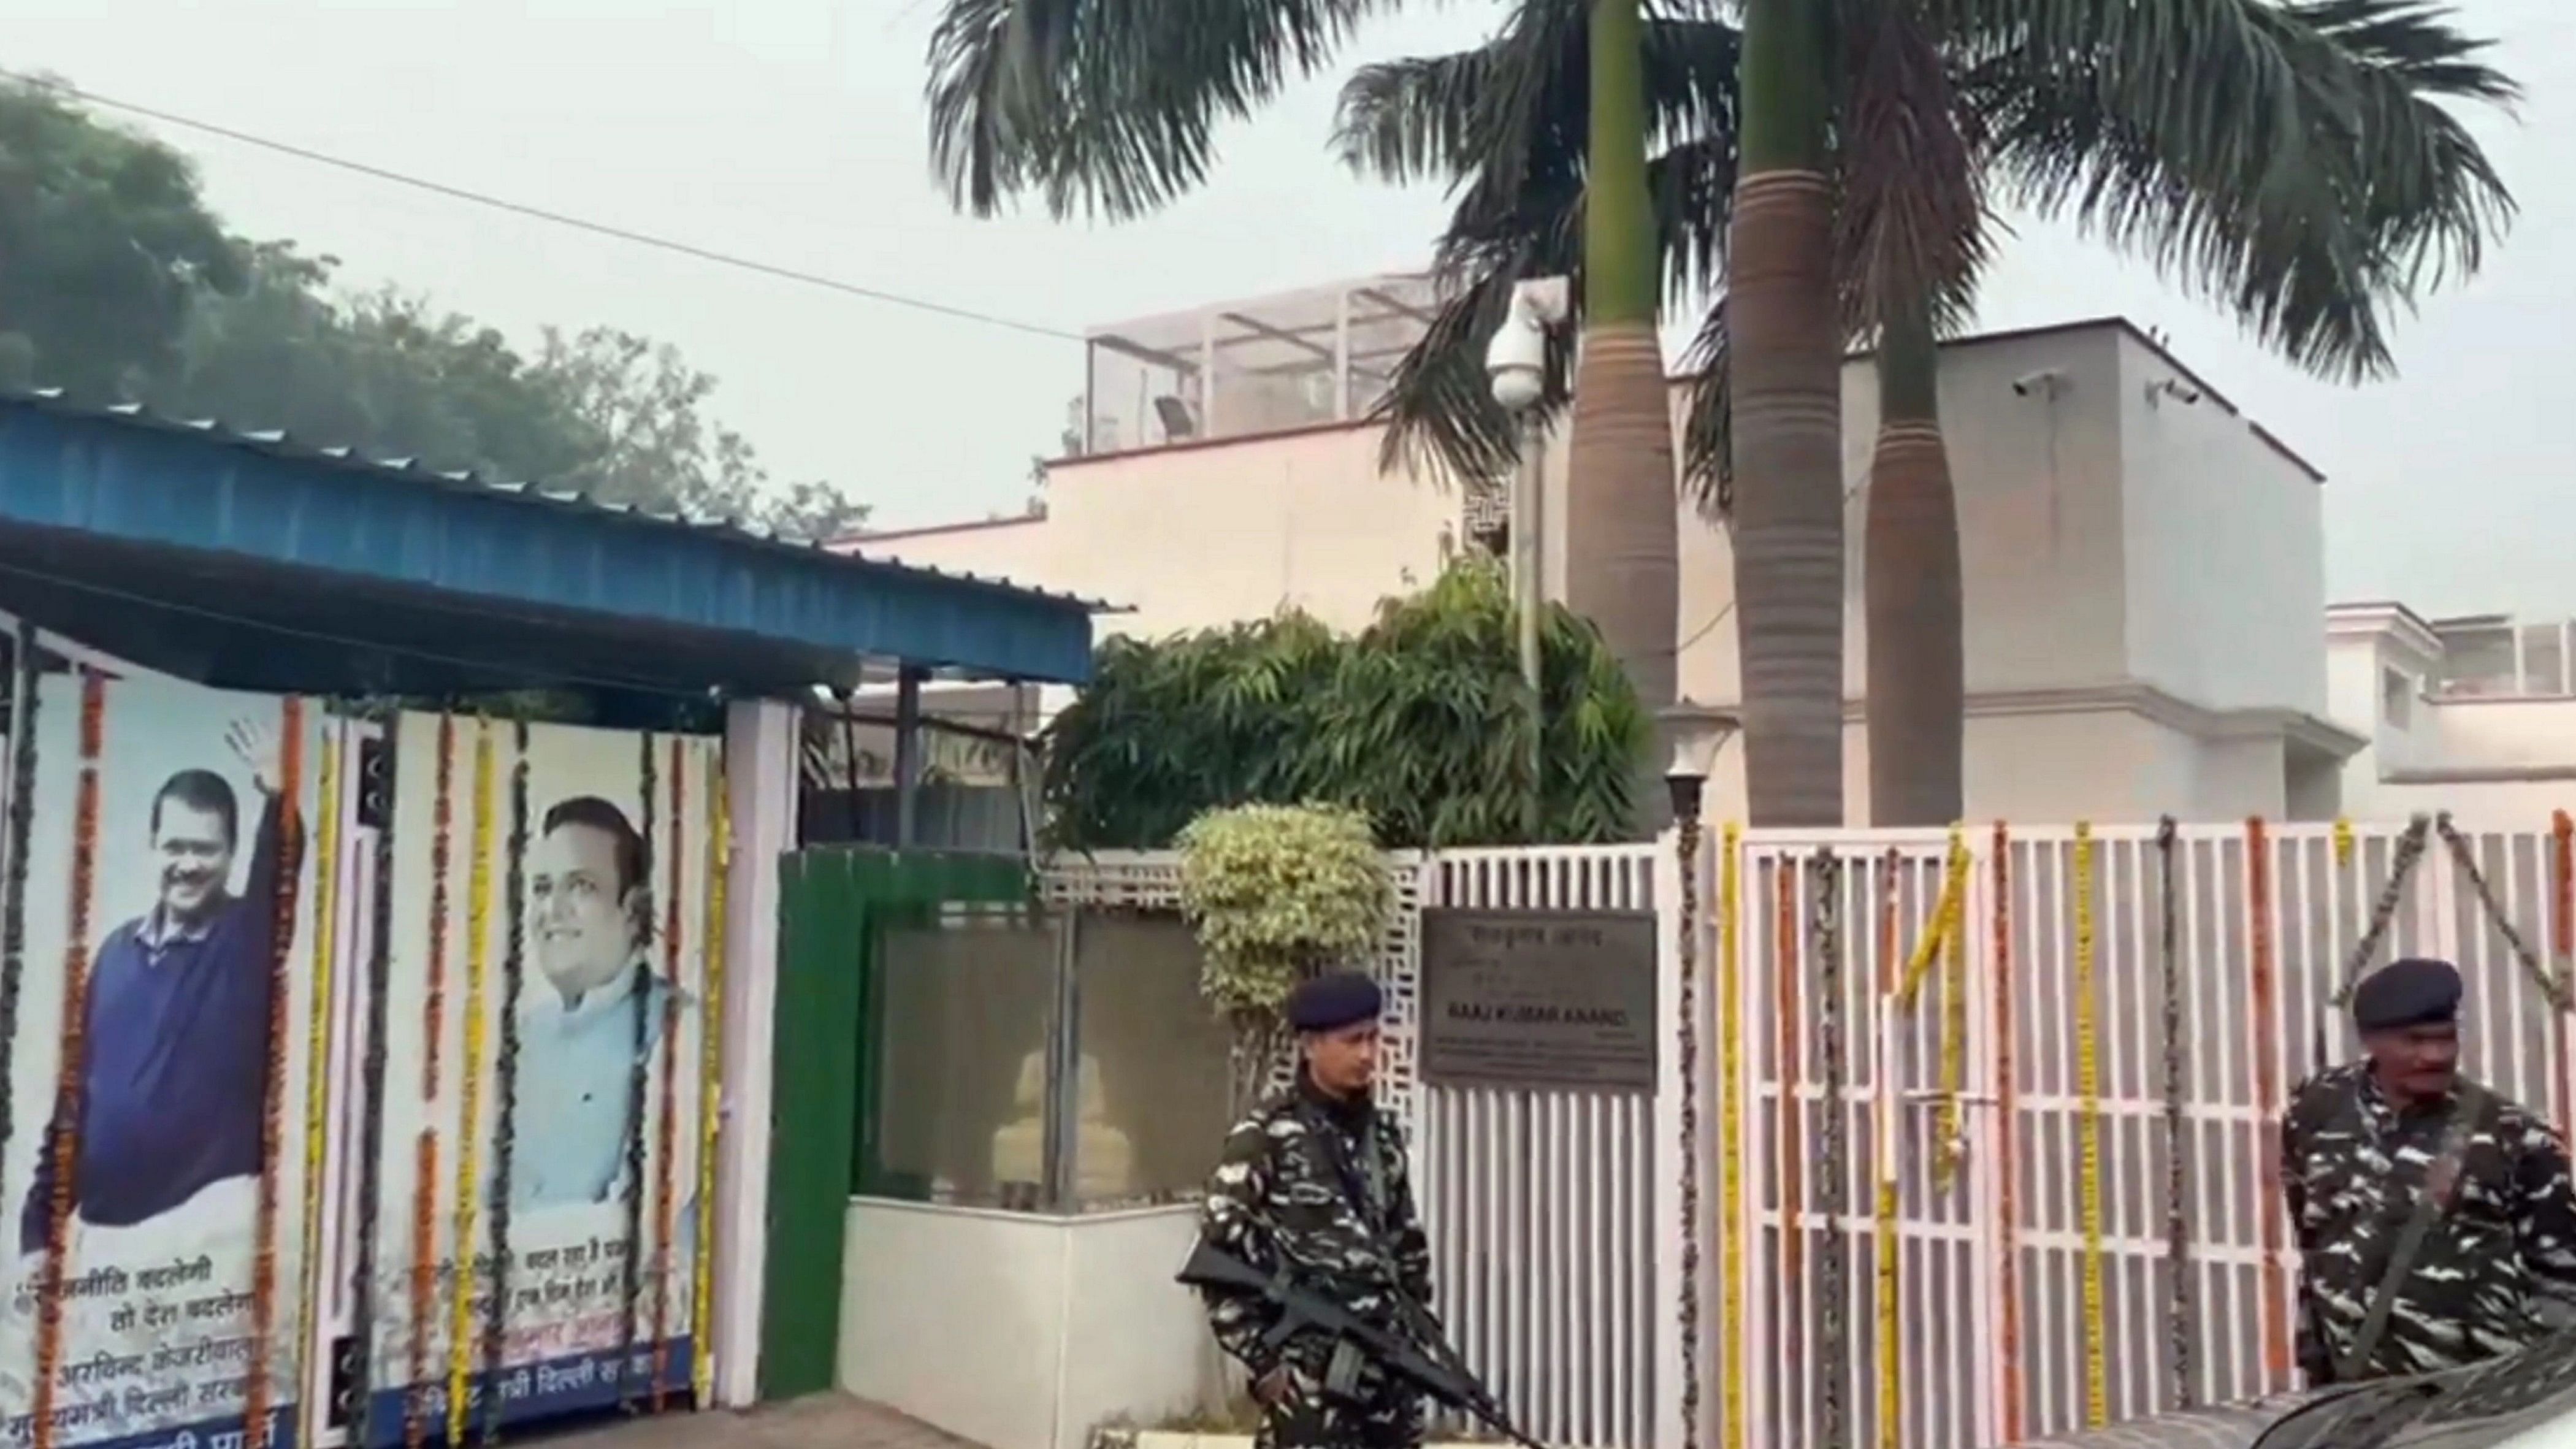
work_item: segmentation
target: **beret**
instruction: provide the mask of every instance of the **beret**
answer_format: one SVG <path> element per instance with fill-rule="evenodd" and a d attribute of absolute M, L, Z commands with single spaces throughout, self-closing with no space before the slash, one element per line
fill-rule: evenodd
<path fill-rule="evenodd" d="M 2363 978 L 2352 994 L 2351 1009 L 2356 1029 L 2369 1032 L 2455 1021 L 2463 990 L 2460 974 L 2450 962 L 2426 958 L 2401 958 Z"/>
<path fill-rule="evenodd" d="M 1342 972 L 1318 976 L 1302 982 L 1291 991 L 1286 1001 L 1286 1015 L 1289 1025 L 1297 1032 L 1333 1031 L 1379 1017 L 1384 999 L 1377 983 L 1365 974 Z"/>

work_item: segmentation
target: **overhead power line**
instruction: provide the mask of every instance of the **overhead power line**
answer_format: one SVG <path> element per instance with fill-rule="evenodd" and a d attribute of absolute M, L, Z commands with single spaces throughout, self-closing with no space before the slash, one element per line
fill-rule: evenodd
<path fill-rule="evenodd" d="M 0 68 L 0 79 L 74 98 L 90 105 L 208 134 L 299 160 L 480 207 L 787 282 L 819 288 L 867 301 L 1054 340 L 1084 342 L 1079 333 L 838 279 L 553 210 L 339 156 L 227 126 L 111 97 L 57 80 Z"/>

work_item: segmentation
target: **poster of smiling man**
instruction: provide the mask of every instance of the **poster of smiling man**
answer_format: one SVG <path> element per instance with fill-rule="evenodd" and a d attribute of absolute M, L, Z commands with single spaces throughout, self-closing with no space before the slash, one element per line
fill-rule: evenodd
<path fill-rule="evenodd" d="M 0 1418 L 9 1442 L 77 1446 L 241 1442 L 246 1413 L 273 1422 L 294 1396 L 306 1195 L 302 1140 L 315 891 L 310 832 L 319 810 L 318 764 L 325 721 L 318 703 L 222 692 L 104 663 L 98 672 L 44 674 L 36 688 L 24 884 L 9 889 L 24 948 L 0 968 L 16 975 L 0 1167 Z"/>
<path fill-rule="evenodd" d="M 381 1144 L 372 1242 L 372 1439 L 444 1432 L 447 1409 L 461 1394 L 471 1423 L 658 1400 L 689 1382 L 702 1114 L 700 1086 L 711 812 L 719 752 L 713 740 L 407 713 L 397 726 Z"/>

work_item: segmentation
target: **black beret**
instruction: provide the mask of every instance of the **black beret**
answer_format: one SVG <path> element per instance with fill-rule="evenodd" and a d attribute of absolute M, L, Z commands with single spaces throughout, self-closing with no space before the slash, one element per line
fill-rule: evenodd
<path fill-rule="evenodd" d="M 1294 987 L 1286 1001 L 1286 1017 L 1291 1027 L 1298 1032 L 1332 1031 L 1377 1018 L 1383 1007 L 1382 991 L 1375 981 L 1365 974 L 1342 972 L 1313 977 Z"/>
<path fill-rule="evenodd" d="M 2371 1032 L 2455 1021 L 2463 990 L 2460 974 L 2450 962 L 2427 958 L 2401 958 L 2367 976 L 2355 988 L 2350 1005 L 2357 1030 Z"/>

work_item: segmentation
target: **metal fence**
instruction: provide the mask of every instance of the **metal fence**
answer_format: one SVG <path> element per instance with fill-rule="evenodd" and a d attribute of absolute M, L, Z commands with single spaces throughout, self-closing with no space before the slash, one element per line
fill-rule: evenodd
<path fill-rule="evenodd" d="M 2352 1050 L 2334 998 L 2384 896 L 2386 933 L 2368 960 L 2427 953 L 2458 961 L 2468 980 L 2465 1068 L 2563 1124 L 2571 1079 L 2565 1020 L 2541 980 L 2567 971 L 2569 851 L 2565 832 L 2473 833 L 2419 826 L 2420 863 L 2391 889 L 2391 874 L 2412 851 L 2402 827 L 2247 826 L 2127 827 L 1747 835 L 1732 856 L 1713 838 L 1701 883 L 1700 959 L 1710 962 L 1695 1156 L 1709 1210 L 1692 1224 L 1659 1207 L 1657 1240 L 1669 1265 L 1698 1250 L 1698 1332 L 1659 1312 L 1675 1379 L 1657 1399 L 1657 1443 L 1677 1442 L 1686 1395 L 1721 1449 L 1870 1445 L 1891 1449 L 1966 1449 L 2274 1390 L 2290 1383 L 2295 1263 L 2280 1199 L 2273 1124 L 2299 1078 Z M 1657 1132 L 1680 1132 L 1679 1103 L 1667 1100 Z M 1741 1062 L 1731 1084 L 1714 1064 Z"/>

